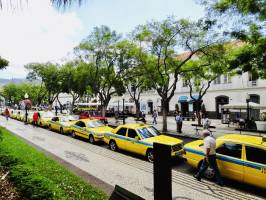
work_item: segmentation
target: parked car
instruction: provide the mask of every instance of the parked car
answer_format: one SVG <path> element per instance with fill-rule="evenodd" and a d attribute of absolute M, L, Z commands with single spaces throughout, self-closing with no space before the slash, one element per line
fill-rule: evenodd
<path fill-rule="evenodd" d="M 62 134 L 67 133 L 71 133 L 71 126 L 78 120 L 78 116 L 67 115 L 63 115 L 61 116 L 56 116 L 54 117 L 50 120 L 48 120 L 48 128 L 51 130 L 59 131 Z"/>
<path fill-rule="evenodd" d="M 218 168 L 220 169 L 221 175 L 227 178 L 253 185 L 266 189 L 266 138 L 261 137 L 257 136 L 243 135 L 230 134 L 225 136 L 219 137 L 216 141 L 217 146 L 216 151 Z M 203 146 L 203 140 L 198 140 L 193 142 L 189 143 L 184 146 L 185 152 L 184 157 L 189 165 L 195 168 L 199 168 L 204 159 Z M 205 174 L 207 178 L 211 179 L 214 177 L 214 173 L 212 169 L 208 168 Z"/>
<path fill-rule="evenodd" d="M 38 121 L 38 125 L 41 127 L 48 127 L 48 121 L 52 119 L 54 116 L 55 118 L 55 114 L 53 112 L 47 111 L 42 111 L 38 112 L 40 113 L 40 119 Z"/>
<path fill-rule="evenodd" d="M 154 127 L 150 125 L 140 124 L 124 124 L 126 125 L 121 125 L 116 128 L 113 132 L 105 134 L 105 141 L 109 146 L 111 150 L 115 151 L 118 149 L 126 150 L 127 151 L 142 155 L 146 157 L 148 161 L 153 162 L 153 143 L 155 142 L 164 144 L 171 145 L 172 149 L 171 157 L 181 156 L 183 149 L 183 142 L 182 140 L 167 136 L 162 134 Z"/>
<path fill-rule="evenodd" d="M 100 111 L 81 111 L 79 118 L 82 119 L 96 119 L 101 121 L 106 124 L 107 124 L 107 118 L 102 116 Z"/>
<path fill-rule="evenodd" d="M 104 139 L 104 135 L 105 133 L 113 131 L 113 128 L 107 126 L 100 121 L 95 119 L 81 119 L 74 123 L 71 127 L 72 137 L 80 136 L 81 137 L 88 139 L 90 143 L 94 143 L 99 141 L 103 141 Z"/>

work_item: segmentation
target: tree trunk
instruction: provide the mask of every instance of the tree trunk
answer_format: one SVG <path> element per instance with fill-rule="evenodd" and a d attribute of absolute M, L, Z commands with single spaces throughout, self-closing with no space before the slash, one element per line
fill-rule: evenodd
<path fill-rule="evenodd" d="M 57 100 L 59 104 L 60 108 L 60 113 L 62 114 L 63 113 L 62 110 L 63 105 L 62 104 L 60 101 L 58 96 L 57 95 Z"/>
<path fill-rule="evenodd" d="M 106 111 L 109 103 L 111 99 L 111 96 L 109 95 L 107 95 L 106 99 L 105 99 L 101 101 L 102 103 L 102 109 L 101 107 L 102 111 L 102 116 L 105 117 L 106 115 Z"/>
<path fill-rule="evenodd" d="M 107 105 L 104 105 L 103 103 L 102 108 L 102 116 L 105 117 L 106 115 Z"/>
<path fill-rule="evenodd" d="M 140 104 L 138 100 L 135 100 L 136 112 L 136 118 L 139 119 L 140 115 Z"/>
<path fill-rule="evenodd" d="M 163 121 L 163 127 L 162 131 L 165 132 L 167 132 L 167 120 L 168 110 L 168 106 L 169 102 L 164 100 L 162 102 L 162 107 Z"/>
<path fill-rule="evenodd" d="M 196 101 L 196 113 L 198 120 L 198 125 L 201 125 L 201 119 L 202 117 L 200 113 L 201 109 L 201 101 Z"/>

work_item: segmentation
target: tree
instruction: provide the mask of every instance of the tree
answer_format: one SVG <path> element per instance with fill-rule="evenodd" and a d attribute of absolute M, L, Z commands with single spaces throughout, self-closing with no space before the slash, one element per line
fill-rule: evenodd
<path fill-rule="evenodd" d="M 173 18 L 169 18 L 160 22 L 152 22 L 138 28 L 135 32 L 135 39 L 140 45 L 142 49 L 142 52 L 150 52 L 150 56 L 146 60 L 149 64 L 144 68 L 145 72 L 143 75 L 151 82 L 151 87 L 156 90 L 161 99 L 161 105 L 163 116 L 163 131 L 167 131 L 167 118 L 169 103 L 173 96 L 176 89 L 177 81 L 179 80 L 179 76 L 187 71 L 183 66 L 198 52 L 209 46 L 209 42 L 204 37 L 208 29 L 208 25 L 204 21 L 194 22 L 190 22 L 187 20 L 181 20 L 177 21 Z M 181 49 L 188 51 L 181 56 L 177 56 L 177 50 Z"/>
<path fill-rule="evenodd" d="M 76 101 L 81 97 L 87 92 L 87 86 L 86 82 L 83 82 L 83 78 L 79 78 L 81 77 L 85 77 L 82 75 L 83 71 L 79 69 L 81 68 L 77 68 L 77 63 L 73 62 L 69 62 L 62 67 L 59 72 L 59 78 L 61 82 L 61 92 L 64 92 L 70 94 L 72 97 L 72 102 L 70 110 L 70 113 L 72 113 Z"/>
<path fill-rule="evenodd" d="M 232 50 L 231 49 L 235 48 L 233 44 L 230 43 L 226 44 L 218 44 L 210 46 L 202 51 L 195 56 L 199 57 L 186 63 L 185 68 L 191 69 L 191 71 L 188 70 L 186 73 L 182 74 L 184 80 L 188 85 L 191 99 L 193 100 L 196 106 L 196 113 L 199 126 L 201 123 L 201 116 L 200 112 L 202 111 L 202 105 L 203 98 L 207 92 L 210 87 L 212 82 L 220 76 L 223 75 L 230 76 L 233 74 L 233 70 L 230 67 L 229 63 L 232 56 L 231 55 Z M 198 95 L 192 95 L 196 93 Z"/>
<path fill-rule="evenodd" d="M 81 64 L 84 65 L 87 70 L 87 79 L 89 79 L 89 84 L 96 95 L 97 95 L 101 102 L 102 109 L 102 113 L 105 117 L 106 110 L 113 94 L 121 95 L 125 91 L 122 80 L 121 75 L 119 71 L 117 71 L 116 65 L 119 54 L 117 50 L 116 45 L 120 38 L 120 36 L 115 31 L 111 31 L 107 26 L 102 26 L 100 27 L 95 27 L 92 33 L 84 40 L 81 43 L 76 49 L 76 51 L 79 55 L 80 60 L 82 61 Z"/>
<path fill-rule="evenodd" d="M 46 89 L 41 86 L 40 84 L 36 83 L 22 83 L 16 86 L 20 92 L 21 90 L 20 95 L 21 93 L 20 100 L 24 99 L 24 95 L 27 93 L 29 95 L 29 99 L 32 101 L 32 105 L 36 105 L 37 106 L 41 104 L 44 101 L 47 94 L 47 93 Z"/>
<path fill-rule="evenodd" d="M 140 114 L 140 96 L 143 92 L 144 91 L 150 89 L 150 83 L 143 74 L 146 71 L 142 70 L 146 67 L 147 62 L 145 60 L 147 56 L 148 55 L 142 56 L 140 53 L 139 55 L 140 49 L 133 41 L 126 40 L 122 40 L 124 41 L 118 42 L 117 46 L 119 54 L 117 64 L 117 66 L 121 74 L 124 84 L 124 85 L 132 100 L 134 101 L 136 109 L 136 117 L 138 118 Z"/>
<path fill-rule="evenodd" d="M 16 84 L 12 83 L 11 83 L 4 85 L 3 88 L 2 94 L 1 94 L 6 100 L 9 104 L 10 105 L 18 104 L 22 99 L 21 100 L 22 93 L 23 92 L 19 90 Z"/>
<path fill-rule="evenodd" d="M 4 69 L 8 66 L 9 62 L 5 59 L 0 56 L 0 70 L 3 69 Z"/>
<path fill-rule="evenodd" d="M 60 79 L 58 66 L 54 64 L 50 63 L 30 63 L 25 66 L 25 67 L 29 72 L 26 78 L 30 81 L 39 81 L 41 86 L 41 90 L 43 89 L 41 85 L 44 85 L 46 90 L 47 90 L 47 94 L 48 98 L 47 99 L 50 106 L 52 106 L 53 103 L 61 91 L 60 92 L 61 87 L 61 83 Z"/>
<path fill-rule="evenodd" d="M 230 31 L 232 38 L 235 38 L 245 42 L 246 45 L 239 49 L 238 53 L 235 60 L 232 60 L 232 67 L 242 67 L 242 71 L 250 71 L 254 74 L 257 74 L 257 76 L 262 78 L 266 78 L 266 56 L 265 52 L 266 46 L 266 14 L 265 1 L 261 0 L 251 0 L 247 1 L 231 0 L 210 0 L 203 3 L 207 5 L 208 9 L 216 14 L 223 15 L 219 18 L 224 18 L 229 21 L 234 22 L 238 25 L 233 26 Z"/>

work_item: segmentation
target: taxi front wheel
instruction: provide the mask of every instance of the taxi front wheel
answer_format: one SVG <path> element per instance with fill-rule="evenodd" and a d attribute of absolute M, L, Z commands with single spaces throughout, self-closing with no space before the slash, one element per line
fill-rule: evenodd
<path fill-rule="evenodd" d="M 76 136 L 75 131 L 72 131 L 72 135 L 71 133 L 72 138 L 75 138 Z"/>
<path fill-rule="evenodd" d="M 90 135 L 89 138 L 89 143 L 93 144 L 95 141 L 93 135 Z"/>
<path fill-rule="evenodd" d="M 151 149 L 149 149 L 146 154 L 146 157 L 149 162 L 153 162 L 154 159 L 153 152 Z"/>
<path fill-rule="evenodd" d="M 115 141 L 111 140 L 109 144 L 111 150 L 113 151 L 117 151 L 117 149 L 118 149 Z"/>

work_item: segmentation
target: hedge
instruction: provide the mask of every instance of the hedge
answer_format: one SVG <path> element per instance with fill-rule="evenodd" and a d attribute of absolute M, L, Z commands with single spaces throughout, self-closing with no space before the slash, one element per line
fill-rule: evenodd
<path fill-rule="evenodd" d="M 42 199 L 49 200 L 97 200 L 103 200 L 107 199 L 107 194 L 85 182 L 79 177 L 78 177 L 55 161 L 47 157 L 46 155 L 27 144 L 22 140 L 1 127 L 0 129 L 0 153 L 0 167 L 2 167 L 9 171 L 9 178 L 15 185 L 18 191 L 21 195 L 23 199 L 38 200 Z"/>

